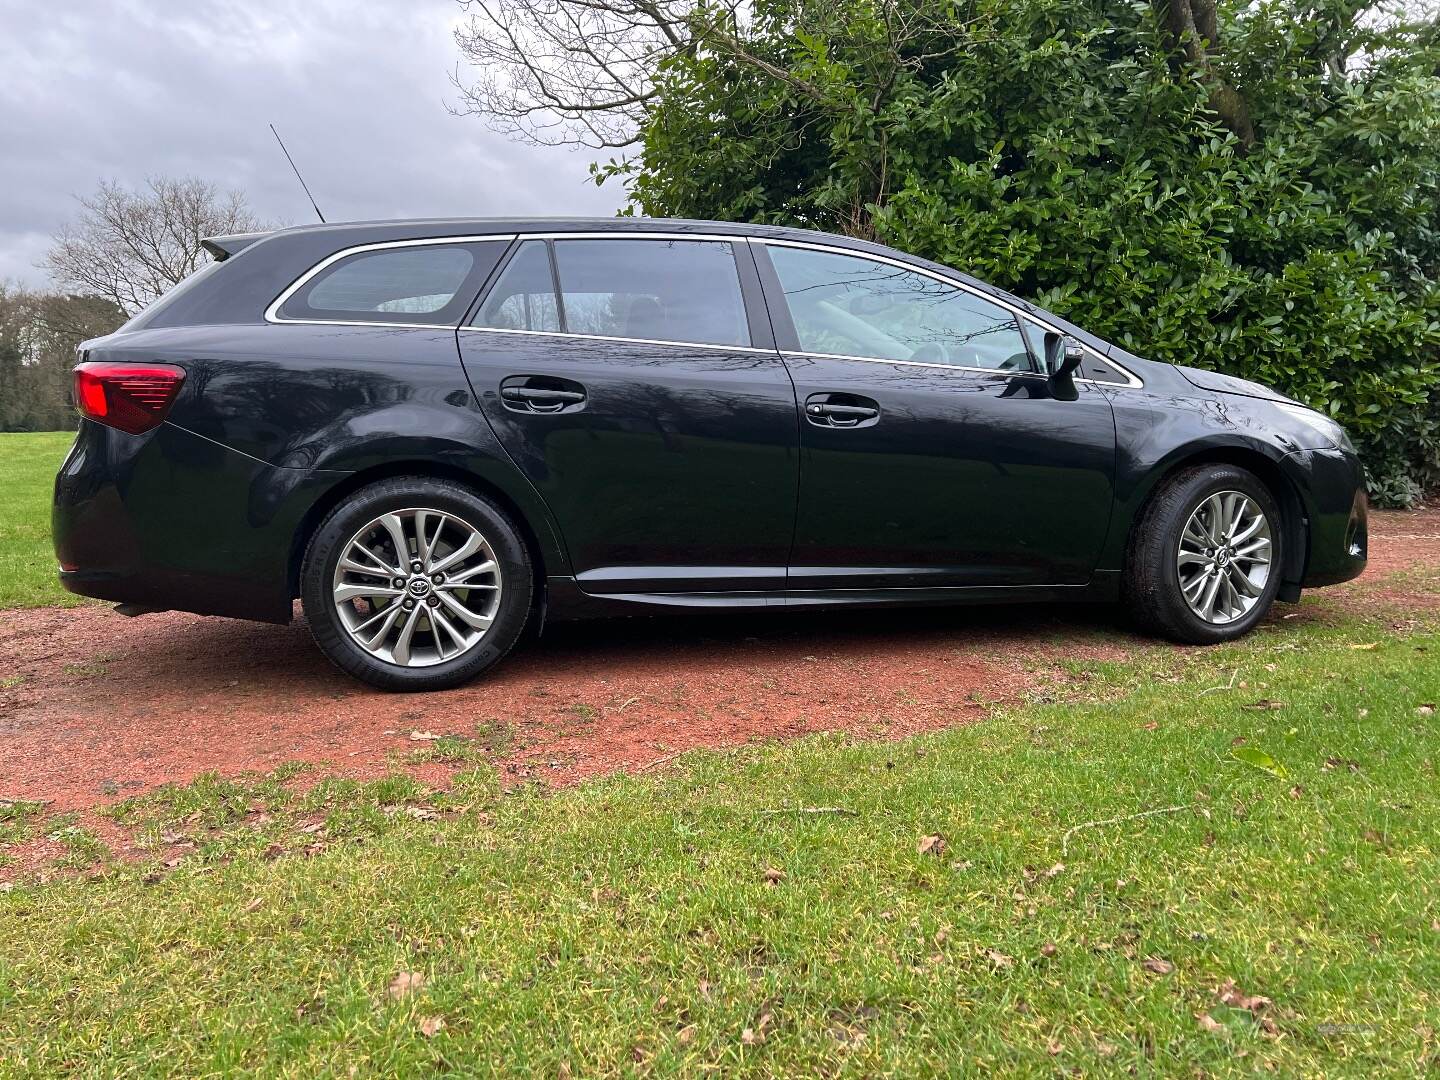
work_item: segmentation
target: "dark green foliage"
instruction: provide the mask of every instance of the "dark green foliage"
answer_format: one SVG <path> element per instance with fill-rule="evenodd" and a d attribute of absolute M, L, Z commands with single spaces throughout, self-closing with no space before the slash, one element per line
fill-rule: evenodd
<path fill-rule="evenodd" d="M 1406 505 L 1440 478 L 1440 235 L 1436 201 L 1440 164 L 1440 82 L 1432 23 L 1388 24 L 1358 3 L 1228 5 L 1203 71 L 1176 48 L 1152 6 L 1115 0 L 987 0 L 956 4 L 916 0 L 901 5 L 839 0 L 820 11 L 762 3 L 746 36 L 746 56 L 706 47 L 667 60 L 638 158 L 599 171 L 624 177 L 635 203 L 646 213 L 789 223 L 871 237 L 960 268 L 1032 299 L 1144 356 L 1223 370 L 1272 385 L 1344 421 L 1363 451 L 1377 502 Z M 1217 77 L 1243 96 L 1257 139 L 1248 150 L 1210 108 Z"/>
<path fill-rule="evenodd" d="M 76 346 L 84 340 L 111 332 L 123 322 L 123 315 L 111 302 L 95 297 L 9 291 L 0 284 L 0 432 L 33 432 L 75 429 L 78 420 L 70 398 Z"/>

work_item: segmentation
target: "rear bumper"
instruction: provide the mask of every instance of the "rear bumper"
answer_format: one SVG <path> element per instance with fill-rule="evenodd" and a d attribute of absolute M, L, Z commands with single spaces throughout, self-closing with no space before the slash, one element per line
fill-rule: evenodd
<path fill-rule="evenodd" d="M 289 568 L 293 539 L 306 511 L 322 491 L 343 474 L 277 468 L 167 424 L 143 436 L 133 436 L 84 420 L 75 443 L 57 475 L 52 512 L 52 530 L 61 586 L 74 593 L 117 603 L 284 623 L 291 618 Z"/>
<path fill-rule="evenodd" d="M 1298 490 L 1309 525 L 1307 537 L 1308 542 L 1300 584 L 1304 588 L 1322 587 L 1353 579 L 1365 571 L 1368 555 L 1368 504 L 1364 488 L 1363 470 L 1354 454 L 1339 450 L 1307 450 L 1289 454 L 1281 462 Z"/>

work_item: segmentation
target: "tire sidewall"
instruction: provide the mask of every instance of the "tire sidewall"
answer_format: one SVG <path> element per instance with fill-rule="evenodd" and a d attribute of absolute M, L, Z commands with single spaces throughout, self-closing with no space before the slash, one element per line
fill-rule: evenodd
<path fill-rule="evenodd" d="M 531 559 L 517 530 L 506 514 L 482 497 L 454 482 L 417 478 L 384 481 L 356 492 L 334 509 L 319 526 L 306 549 L 301 572 L 301 597 L 311 632 L 323 652 L 340 668 L 371 684 L 391 690 L 435 690 L 461 685 L 505 657 L 522 632 L 529 615 L 533 588 Z M 356 643 L 342 624 L 333 602 L 332 583 L 337 565 L 348 543 L 362 527 L 385 513 L 415 508 L 436 509 L 461 519 L 480 531 L 492 550 L 500 569 L 502 590 L 495 618 L 478 645 L 455 659 L 424 667 L 406 668 L 377 659 Z"/>
<path fill-rule="evenodd" d="M 1284 564 L 1284 534 L 1283 521 L 1278 503 L 1265 485 L 1250 472 L 1233 466 L 1216 466 L 1199 470 L 1183 481 L 1176 492 L 1175 510 L 1158 523 L 1155 539 L 1159 549 L 1150 556 L 1159 558 L 1160 585 L 1158 598 L 1163 606 L 1163 618 L 1186 640 L 1199 644 L 1225 642 L 1242 636 L 1265 618 L 1279 590 Z M 1271 559 L 1270 572 L 1258 602 L 1241 619 L 1221 625 L 1209 623 L 1192 611 L 1181 590 L 1177 552 L 1184 527 L 1190 517 L 1206 499 L 1222 491 L 1239 491 L 1254 500 L 1269 520 L 1271 535 Z"/>

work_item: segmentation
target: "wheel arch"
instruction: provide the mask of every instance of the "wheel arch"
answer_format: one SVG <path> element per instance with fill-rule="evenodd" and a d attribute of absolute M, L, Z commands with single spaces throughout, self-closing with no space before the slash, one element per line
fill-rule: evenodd
<path fill-rule="evenodd" d="M 404 477 L 445 480 L 460 484 L 491 500 L 510 517 L 532 557 L 534 605 L 542 606 L 547 573 L 557 573 L 564 562 L 564 554 L 554 540 L 547 521 L 533 522 L 518 499 L 500 485 L 474 472 L 448 462 L 429 460 L 397 460 L 374 465 L 349 473 L 323 492 L 305 512 L 293 535 L 287 565 L 287 585 L 292 599 L 299 595 L 299 578 L 306 548 L 325 517 L 353 493 L 380 481 Z"/>
<path fill-rule="evenodd" d="M 1249 445 L 1196 446 L 1182 449 L 1151 470 L 1143 487 L 1136 492 L 1121 540 L 1120 555 L 1122 568 L 1128 563 L 1132 531 L 1148 505 L 1173 477 L 1186 470 L 1197 466 L 1223 464 L 1242 468 L 1256 476 L 1267 488 L 1280 506 L 1284 539 L 1280 599 L 1290 603 L 1297 599 L 1309 553 L 1309 519 L 1298 489 L 1286 474 L 1279 460 Z"/>

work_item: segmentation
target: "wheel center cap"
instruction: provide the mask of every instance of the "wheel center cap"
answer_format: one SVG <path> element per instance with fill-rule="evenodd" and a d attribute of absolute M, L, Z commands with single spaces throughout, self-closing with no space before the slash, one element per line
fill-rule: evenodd
<path fill-rule="evenodd" d="M 1218 565 L 1223 566 L 1227 565 L 1230 560 L 1230 555 L 1229 551 L 1225 549 L 1221 549 L 1216 556 L 1216 561 Z"/>
<path fill-rule="evenodd" d="M 411 595 L 417 598 L 426 596 L 430 591 L 430 586 L 429 582 L 422 578 L 413 578 L 408 584 L 408 590 Z"/>

